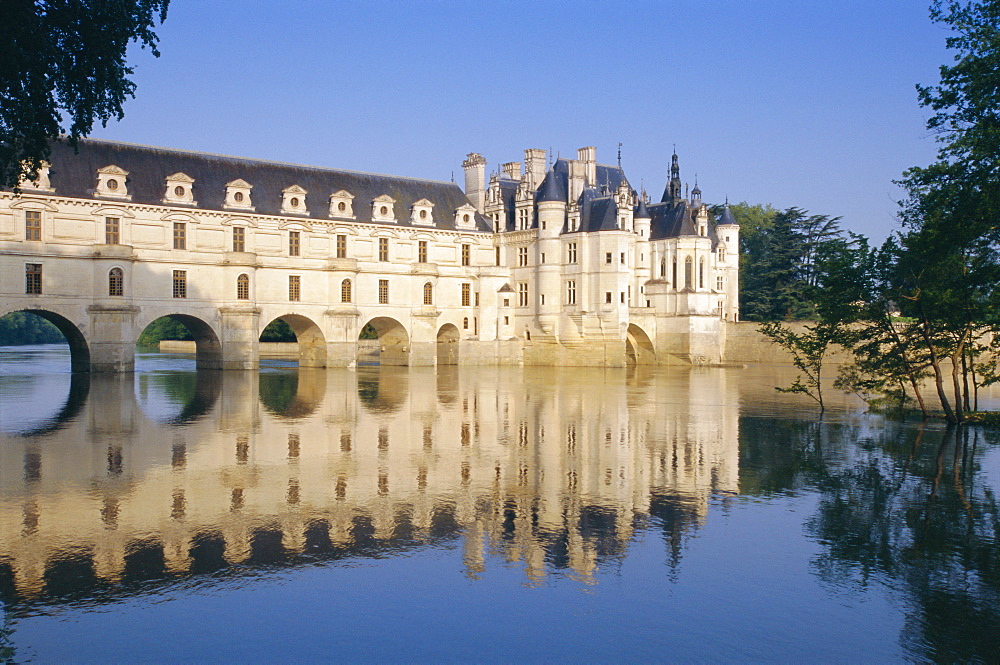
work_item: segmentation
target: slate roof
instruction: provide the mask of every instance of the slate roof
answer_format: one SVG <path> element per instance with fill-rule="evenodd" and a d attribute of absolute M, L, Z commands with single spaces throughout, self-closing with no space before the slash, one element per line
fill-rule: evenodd
<path fill-rule="evenodd" d="M 196 209 L 223 210 L 227 183 L 240 178 L 252 185 L 251 200 L 255 214 L 281 215 L 282 190 L 292 185 L 299 185 L 307 191 L 306 200 L 309 215 L 288 215 L 293 217 L 329 221 L 329 197 L 341 189 L 353 194 L 354 221 L 371 223 L 371 200 L 382 195 L 393 197 L 396 223 L 383 223 L 387 226 L 409 226 L 410 208 L 415 201 L 425 198 L 434 203 L 433 214 L 436 228 L 454 230 L 455 210 L 468 203 L 465 193 L 454 183 L 316 167 L 91 139 L 80 140 L 78 153 L 64 143 L 53 143 L 51 157 L 50 182 L 57 196 L 98 200 L 92 194 L 98 169 L 113 164 L 129 172 L 126 184 L 132 203 L 162 205 L 167 176 L 181 172 L 194 179 L 193 195 L 197 203 Z M 477 231 L 491 231 L 486 218 L 476 214 Z M 226 210 L 234 215 L 243 213 L 235 210 Z"/>
<path fill-rule="evenodd" d="M 738 225 L 738 223 L 735 219 L 728 205 L 728 203 L 724 208 L 721 216 L 717 224 L 724 225 Z"/>
<path fill-rule="evenodd" d="M 687 199 L 681 199 L 677 204 L 671 204 L 670 202 L 653 204 L 648 207 L 651 216 L 650 239 L 653 240 L 667 237 L 694 236 L 698 235 L 694 219 L 697 212 L 697 207 L 692 205 Z"/>

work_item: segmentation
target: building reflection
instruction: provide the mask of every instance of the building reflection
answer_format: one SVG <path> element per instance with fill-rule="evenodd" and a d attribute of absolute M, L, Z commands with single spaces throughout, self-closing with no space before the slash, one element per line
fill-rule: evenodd
<path fill-rule="evenodd" d="M 706 519 L 710 499 L 738 493 L 738 398 L 724 369 L 654 374 L 649 369 L 617 370 L 529 368 L 373 368 L 356 370 L 91 376 L 71 392 L 73 407 L 59 424 L 32 435 L 0 435 L 0 595 L 10 602 L 58 601 L 79 594 L 118 593 L 135 583 L 247 567 L 390 553 L 436 543 L 460 547 L 468 576 L 481 575 L 494 560 L 522 565 L 529 584 L 557 571 L 589 583 L 603 561 L 624 556 L 637 530 L 662 529 L 667 562 L 677 563 L 686 536 Z"/>

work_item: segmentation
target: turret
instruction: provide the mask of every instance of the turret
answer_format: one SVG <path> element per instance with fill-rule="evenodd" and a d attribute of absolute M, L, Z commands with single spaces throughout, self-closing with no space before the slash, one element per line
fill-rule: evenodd
<path fill-rule="evenodd" d="M 646 195 L 644 191 L 639 199 L 639 203 L 635 210 L 633 217 L 634 223 L 634 230 L 639 236 L 640 240 L 649 240 L 651 220 L 651 215 L 648 210 L 646 203 Z"/>

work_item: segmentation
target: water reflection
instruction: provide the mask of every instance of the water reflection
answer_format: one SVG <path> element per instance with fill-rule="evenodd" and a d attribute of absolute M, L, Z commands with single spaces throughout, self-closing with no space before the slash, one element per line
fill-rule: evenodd
<path fill-rule="evenodd" d="M 0 433 L 0 596 L 13 617 L 33 616 L 51 605 L 103 602 L 205 579 L 251 584 L 254 571 L 438 549 L 459 552 L 464 575 L 475 581 L 499 566 L 516 568 L 527 587 L 567 578 L 588 586 L 624 564 L 640 539 L 655 536 L 671 580 L 678 581 L 704 528 L 750 505 L 769 504 L 782 511 L 789 497 L 810 496 L 809 513 L 793 527 L 812 541 L 811 580 L 831 594 L 867 594 L 891 588 L 906 618 L 898 641 L 907 657 L 919 660 L 989 660 L 1000 624 L 1000 558 L 996 545 L 1000 514 L 995 493 L 1000 481 L 994 435 L 886 422 L 841 403 L 825 421 L 773 391 L 767 372 L 714 369 L 666 372 L 642 366 L 626 370 L 446 367 L 203 373 L 176 371 L 155 364 L 137 375 L 96 375 L 69 387 L 66 404 L 43 430 Z M 726 576 L 748 575 L 740 566 L 738 529 L 724 544 L 736 554 L 725 560 Z M 39 400 L 41 388 L 4 394 Z M 21 377 L 28 385 L 56 386 L 43 377 Z"/>
<path fill-rule="evenodd" d="M 7 599 L 21 603 L 54 602 L 82 595 L 115 593 L 137 583 L 247 565 L 292 564 L 309 559 L 381 553 L 460 540 L 468 576 L 481 575 L 491 555 L 523 566 L 526 580 L 537 583 L 556 570 L 589 582 L 603 559 L 623 556 L 636 529 L 653 517 L 664 533 L 672 561 L 680 556 L 682 538 L 704 520 L 711 493 L 738 493 L 736 409 L 715 410 L 710 418 L 692 408 L 691 395 L 706 391 L 721 395 L 730 390 L 724 372 L 693 374 L 669 383 L 640 382 L 621 373 L 563 370 L 553 384 L 548 373 L 507 369 L 435 371 L 385 367 L 357 371 L 247 372 L 155 372 L 132 375 L 96 375 L 91 379 L 90 400 L 41 446 L 36 436 L 5 440 L 0 453 L 3 493 L 0 508 L 0 585 Z"/>

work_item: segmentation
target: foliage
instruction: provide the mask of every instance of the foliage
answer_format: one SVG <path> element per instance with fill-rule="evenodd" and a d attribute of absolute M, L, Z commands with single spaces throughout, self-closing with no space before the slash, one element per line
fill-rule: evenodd
<path fill-rule="evenodd" d="M 64 343 L 66 338 L 53 324 L 41 317 L 27 312 L 14 312 L 0 318 L 0 346 Z"/>
<path fill-rule="evenodd" d="M 367 340 L 374 339 L 378 339 L 379 335 L 376 329 L 369 323 L 363 327 L 358 339 Z"/>
<path fill-rule="evenodd" d="M 288 324 L 282 319 L 276 319 L 266 326 L 259 339 L 262 342 L 278 342 L 289 343 L 296 342 L 297 338 L 294 332 Z"/>
<path fill-rule="evenodd" d="M 811 318 L 815 315 L 808 292 L 816 283 L 816 262 L 825 245 L 840 237 L 839 219 L 823 215 L 812 215 L 801 209 L 793 207 L 781 212 L 768 205 L 740 203 L 729 207 L 740 226 L 741 238 L 740 294 L 742 317 L 753 321 L 773 321 Z"/>
<path fill-rule="evenodd" d="M 105 126 L 108 120 L 123 118 L 123 101 L 133 96 L 137 85 L 129 79 L 134 70 L 125 63 L 129 44 L 135 41 L 158 57 L 157 38 L 152 29 L 156 22 L 165 20 L 169 0 L 4 0 L 0 25 L 0 186 L 13 187 L 23 178 L 33 181 L 41 164 L 50 155 L 50 142 L 67 133 L 70 145 L 75 145 L 78 139 L 89 134 L 96 120 Z"/>
<path fill-rule="evenodd" d="M 194 339 L 186 326 L 182 323 L 172 318 L 166 316 L 157 319 L 147 326 L 145 330 L 140 334 L 137 343 L 138 346 L 147 347 L 157 346 L 161 340 L 189 340 Z"/>

